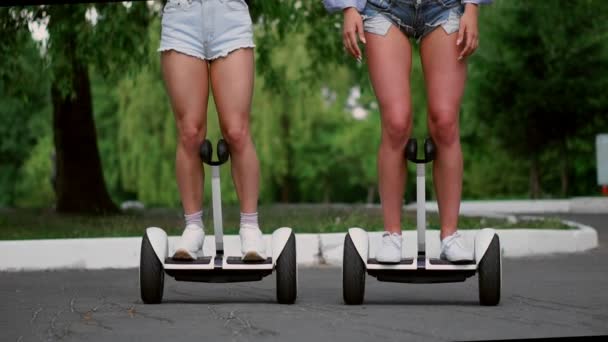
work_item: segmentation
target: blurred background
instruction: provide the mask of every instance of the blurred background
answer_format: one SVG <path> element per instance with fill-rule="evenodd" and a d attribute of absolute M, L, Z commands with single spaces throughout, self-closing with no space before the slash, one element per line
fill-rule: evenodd
<path fill-rule="evenodd" d="M 158 52 L 162 1 L 0 8 L 0 208 L 51 208 L 59 212 L 83 214 L 114 213 L 134 200 L 148 208 L 180 208 L 180 202 L 174 175 L 176 129 L 160 72 Z M 480 10 L 480 49 L 469 59 L 469 77 L 461 114 L 461 136 L 465 159 L 463 199 L 555 198 L 602 195 L 597 173 L 596 135 L 608 132 L 608 2 L 601 0 L 560 1 L 498 0 Z M 365 60 L 360 65 L 344 53 L 341 40 L 341 15 L 327 15 L 320 1 L 296 0 L 274 1 L 254 0 L 250 9 L 255 29 L 257 71 L 252 114 L 252 130 L 261 162 L 261 203 L 379 203 L 376 181 L 376 152 L 380 136 L 379 110 L 368 78 Z M 417 49 L 411 77 L 416 138 L 427 136 L 424 85 Z M 223 201 L 233 205 L 237 200 L 227 166 L 223 168 Z M 219 139 L 216 110 L 210 100 L 208 138 Z M 406 202 L 415 200 L 415 182 L 409 180 Z"/>

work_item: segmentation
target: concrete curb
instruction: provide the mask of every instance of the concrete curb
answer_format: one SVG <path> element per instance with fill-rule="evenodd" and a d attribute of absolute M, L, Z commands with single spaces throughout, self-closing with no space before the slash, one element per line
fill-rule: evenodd
<path fill-rule="evenodd" d="M 44 270 L 61 269 L 76 269 L 135 268 L 139 266 L 139 258 L 141 238 L 104 238 L 0 241 L 0 271 Z M 583 252 L 598 246 L 598 236 L 595 229 L 575 222 L 563 221 L 577 229 L 569 230 L 527 229 L 503 229 L 497 230 L 505 257 L 538 256 L 559 253 L 568 253 Z M 345 233 L 333 233 L 329 234 L 296 234 L 298 265 L 311 267 L 324 265 L 340 267 L 342 263 L 343 244 Z M 427 253 L 432 256 L 439 256 L 439 231 L 427 231 Z M 224 236 L 224 247 L 227 255 L 240 255 L 240 245 L 238 235 Z M 416 238 L 415 231 L 407 231 L 403 233 L 405 241 L 404 256 L 414 256 L 416 252 Z M 382 232 L 370 232 L 370 255 L 374 256 Z M 214 245 L 213 236 L 206 236 L 204 253 L 208 255 L 214 254 Z M 467 242 L 471 247 L 477 230 L 460 230 Z M 264 238 L 270 251 L 270 234 Z M 175 243 L 177 237 L 169 237 L 170 247 Z"/>

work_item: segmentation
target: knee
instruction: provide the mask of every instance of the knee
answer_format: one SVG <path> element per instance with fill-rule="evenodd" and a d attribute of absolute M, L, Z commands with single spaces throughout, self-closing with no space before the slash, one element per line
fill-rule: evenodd
<path fill-rule="evenodd" d="M 204 130 L 202 125 L 190 124 L 181 124 L 179 130 L 179 143 L 185 150 L 189 152 L 196 153 L 198 150 L 201 143 L 204 138 Z"/>
<path fill-rule="evenodd" d="M 249 127 L 245 124 L 233 124 L 223 130 L 223 135 L 230 148 L 231 151 L 238 152 L 243 150 L 250 140 L 250 136 Z"/>
<path fill-rule="evenodd" d="M 394 108 L 390 110 L 383 112 L 382 137 L 382 141 L 389 144 L 393 148 L 400 148 L 404 147 L 411 132 L 411 113 L 409 110 L 402 108 Z"/>
<path fill-rule="evenodd" d="M 435 143 L 441 146 L 451 146 L 459 141 L 459 132 L 458 113 L 452 110 L 434 110 L 429 113 L 430 118 L 429 123 L 429 131 Z"/>

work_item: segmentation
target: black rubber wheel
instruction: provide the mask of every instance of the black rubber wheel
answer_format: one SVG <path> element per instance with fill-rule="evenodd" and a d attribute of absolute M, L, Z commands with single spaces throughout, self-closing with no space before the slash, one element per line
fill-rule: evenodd
<path fill-rule="evenodd" d="M 140 268 L 139 272 L 140 280 L 140 287 L 141 297 L 144 303 L 149 304 L 156 304 L 161 303 L 163 294 L 164 284 L 164 271 L 161 263 L 156 255 L 146 233 L 144 235 L 142 241 L 140 259 Z"/>
<path fill-rule="evenodd" d="M 275 265 L 276 277 L 276 290 L 278 303 L 283 304 L 294 304 L 297 296 L 297 272 L 296 249 L 295 233 L 291 233 L 289 238 L 283 250 L 277 260 Z"/>
<path fill-rule="evenodd" d="M 479 296 L 480 304 L 486 306 L 497 306 L 500 300 L 502 279 L 502 265 L 500 244 L 498 235 L 495 234 L 485 254 L 479 264 L 478 276 L 479 282 Z"/>
<path fill-rule="evenodd" d="M 357 250 L 349 234 L 346 234 L 344 245 L 343 262 L 343 298 L 345 303 L 349 305 L 359 305 L 363 303 L 364 297 L 365 287 L 366 267 Z"/>

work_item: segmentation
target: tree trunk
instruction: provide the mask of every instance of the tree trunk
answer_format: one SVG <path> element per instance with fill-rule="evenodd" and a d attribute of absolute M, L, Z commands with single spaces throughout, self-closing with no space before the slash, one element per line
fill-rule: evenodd
<path fill-rule="evenodd" d="M 538 159 L 535 155 L 531 160 L 530 171 L 530 196 L 535 199 L 540 197 L 541 192 L 540 175 Z"/>
<path fill-rule="evenodd" d="M 374 185 L 370 185 L 368 186 L 367 197 L 367 204 L 373 204 L 375 199 L 376 190 L 376 186 Z"/>
<path fill-rule="evenodd" d="M 51 93 L 53 105 L 53 123 L 54 141 L 56 153 L 56 194 L 57 200 L 56 211 L 66 213 L 76 213 L 97 214 L 118 212 L 118 208 L 112 201 L 106 189 L 96 138 L 96 132 L 93 115 L 90 83 L 87 66 L 78 61 L 76 57 L 71 57 L 72 71 L 69 84 L 72 88 L 71 92 L 62 91 L 58 81 L 54 80 L 51 89 Z"/>

